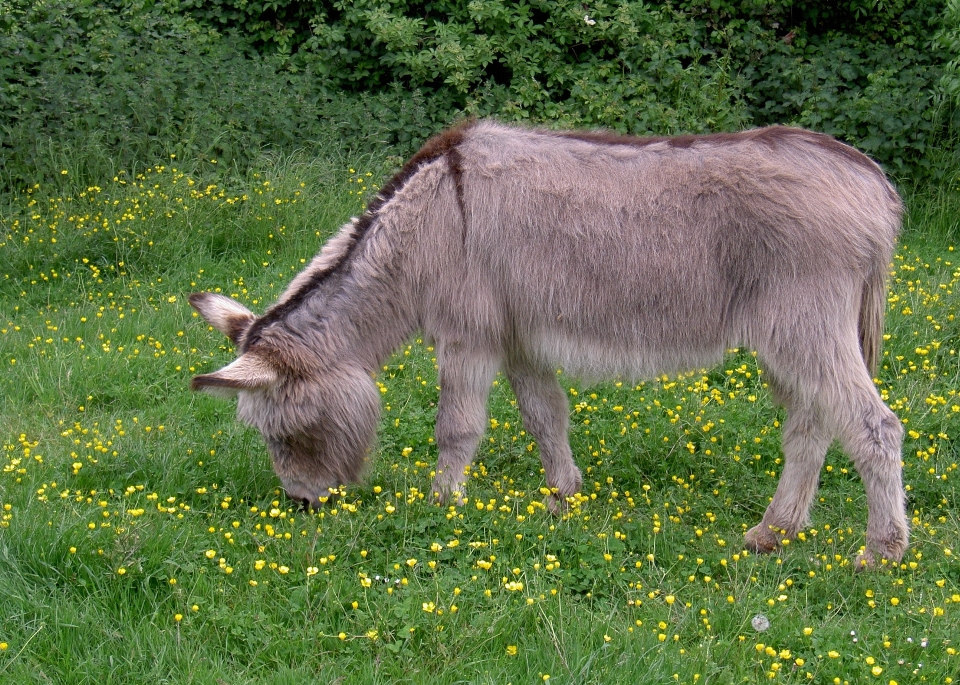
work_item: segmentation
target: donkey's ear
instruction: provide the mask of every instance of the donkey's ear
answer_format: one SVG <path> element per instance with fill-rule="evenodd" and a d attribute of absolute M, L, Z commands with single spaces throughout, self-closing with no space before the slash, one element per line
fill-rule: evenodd
<path fill-rule="evenodd" d="M 207 322 L 230 339 L 236 345 L 252 323 L 256 320 L 256 316 L 241 304 L 226 296 L 208 292 L 190 294 L 189 302 Z"/>
<path fill-rule="evenodd" d="M 214 395 L 229 397 L 235 396 L 240 390 L 254 390 L 268 387 L 276 383 L 278 379 L 277 370 L 266 360 L 254 353 L 246 353 L 227 366 L 214 373 L 196 376 L 192 379 L 191 388 L 195 390 L 202 390 Z"/>

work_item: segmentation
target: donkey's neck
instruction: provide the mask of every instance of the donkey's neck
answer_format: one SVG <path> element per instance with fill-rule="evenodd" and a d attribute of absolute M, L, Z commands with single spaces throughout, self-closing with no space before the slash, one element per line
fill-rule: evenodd
<path fill-rule="evenodd" d="M 306 366 L 352 360 L 371 373 L 377 371 L 387 357 L 415 332 L 418 323 L 410 285 L 403 276 L 402 251 L 373 249 L 366 243 L 377 236 L 355 235 L 356 221 L 345 227 L 291 284 L 275 305 L 265 313 L 258 335 L 290 348 L 290 355 Z"/>
<path fill-rule="evenodd" d="M 448 231 L 450 224 L 458 237 L 463 235 L 461 212 L 455 212 L 456 221 L 446 221 L 438 208 L 458 206 L 451 199 L 455 194 L 447 163 L 439 152 L 437 157 L 416 158 L 391 180 L 373 200 L 365 213 L 342 227 L 304 271 L 294 279 L 279 300 L 252 327 L 247 344 L 252 345 L 275 324 L 289 332 L 288 343 L 299 340 L 322 364 L 326 358 L 330 363 L 349 358 L 357 361 L 370 371 L 376 371 L 387 357 L 414 333 L 420 323 L 414 282 L 424 247 L 423 232 L 429 223 L 431 235 Z"/>
<path fill-rule="evenodd" d="M 336 350 L 337 358 L 351 358 L 360 363 L 365 370 L 372 373 L 378 371 L 386 359 L 413 335 L 418 325 L 418 320 L 408 284 L 391 269 L 386 273 L 379 273 L 372 279 L 366 274 L 347 273 L 343 279 L 342 288 L 325 302 L 327 309 L 320 327 L 326 328 L 325 347 Z"/>

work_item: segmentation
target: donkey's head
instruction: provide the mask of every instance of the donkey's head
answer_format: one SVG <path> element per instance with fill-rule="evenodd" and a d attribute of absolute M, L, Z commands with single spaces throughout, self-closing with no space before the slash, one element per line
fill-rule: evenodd
<path fill-rule="evenodd" d="M 238 399 L 238 418 L 261 432 L 271 454 L 275 470 L 289 496 L 315 506 L 323 501 L 341 485 L 359 480 L 375 432 L 379 409 L 379 395 L 371 376 L 349 359 L 336 359 L 330 350 L 309 348 L 303 339 L 276 325 L 260 332 L 255 344 L 249 345 L 235 361 L 214 373 L 195 376 L 191 388 Z M 211 293 L 200 293 L 190 296 L 190 303 L 207 322 L 244 350 L 246 334 L 257 319 L 245 306 L 227 297 Z"/>

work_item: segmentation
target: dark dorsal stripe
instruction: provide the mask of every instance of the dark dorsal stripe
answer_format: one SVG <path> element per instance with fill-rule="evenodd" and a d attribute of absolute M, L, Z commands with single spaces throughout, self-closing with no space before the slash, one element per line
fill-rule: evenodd
<path fill-rule="evenodd" d="M 381 208 L 399 191 L 421 166 L 443 156 L 447 156 L 456 186 L 458 202 L 463 210 L 460 156 L 456 149 L 467 131 L 475 125 L 476 120 L 472 118 L 461 122 L 428 140 L 424 145 L 380 190 L 369 203 L 366 210 L 354 226 L 352 238 L 339 261 L 312 275 L 310 279 L 281 303 L 270 308 L 250 326 L 243 341 L 242 352 L 246 352 L 261 339 L 262 331 L 269 326 L 281 320 L 300 307 L 309 296 L 334 272 L 350 261 L 351 256 L 373 222 Z"/>
<path fill-rule="evenodd" d="M 799 139 L 805 140 L 842 157 L 883 178 L 882 172 L 876 163 L 864 154 L 828 135 L 792 127 L 775 125 L 763 128 L 731 133 L 721 133 L 698 135 L 658 136 L 629 136 L 600 130 L 596 131 L 556 131 L 542 130 L 545 134 L 602 145 L 623 145 L 637 147 L 644 147 L 661 143 L 673 148 L 684 149 L 700 144 L 722 145 L 747 141 L 753 141 L 775 148 L 779 143 Z"/>

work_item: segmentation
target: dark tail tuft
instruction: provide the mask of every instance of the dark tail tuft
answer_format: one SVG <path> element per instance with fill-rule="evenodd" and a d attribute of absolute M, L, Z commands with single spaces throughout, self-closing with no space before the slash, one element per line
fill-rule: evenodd
<path fill-rule="evenodd" d="M 871 375 L 875 376 L 880 363 L 883 335 L 884 316 L 886 305 L 886 277 L 883 269 L 877 269 L 870 275 L 864 285 L 861 302 L 859 324 L 860 345 L 866 366 Z"/>

